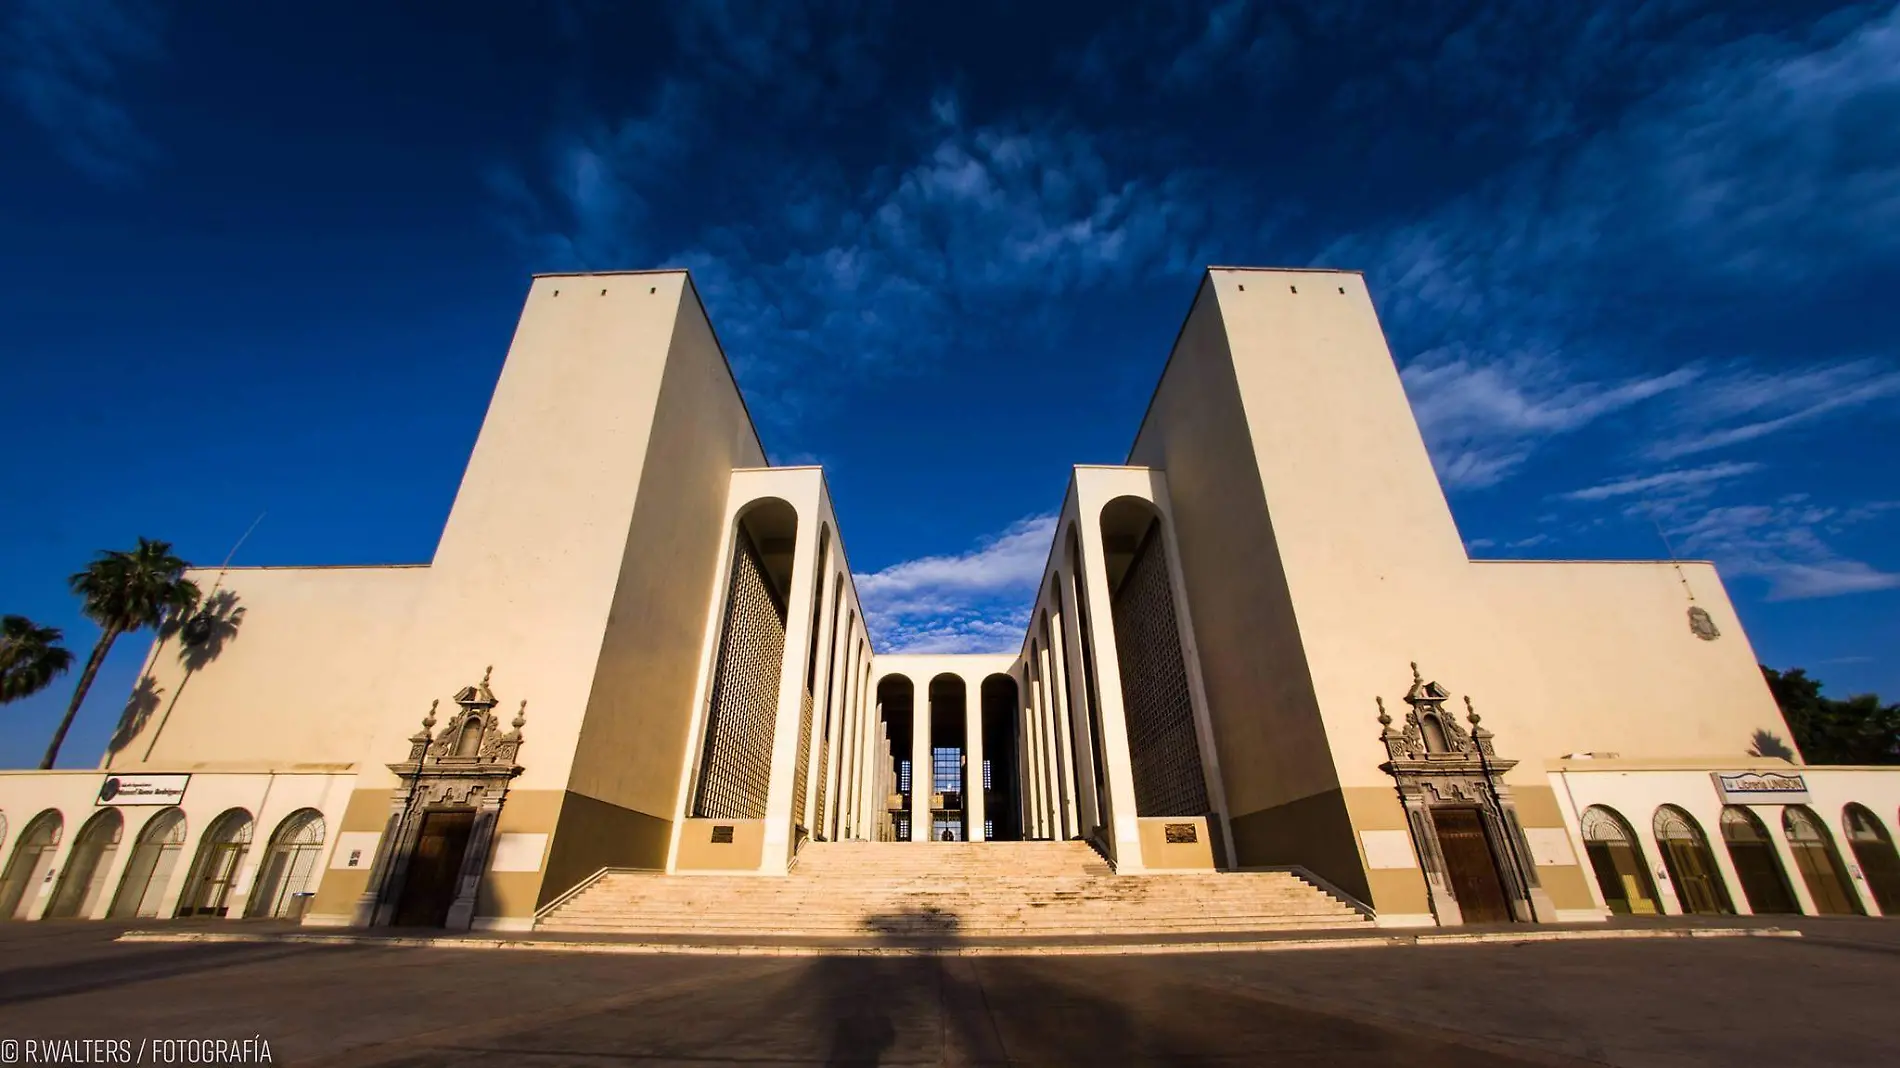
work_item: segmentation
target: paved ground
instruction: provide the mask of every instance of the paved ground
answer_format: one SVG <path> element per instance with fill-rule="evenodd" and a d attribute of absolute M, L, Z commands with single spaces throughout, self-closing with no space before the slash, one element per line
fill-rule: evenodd
<path fill-rule="evenodd" d="M 1042 1064 L 1502 1065 L 1875 1064 L 1895 1062 L 1892 991 L 1900 986 L 1900 921 L 1802 920 L 1803 939 L 1743 938 L 1337 948 L 1164 956 L 923 958 L 650 956 L 354 946 L 113 943 L 117 927 L 71 923 L 0 924 L 0 1056 L 7 1038 L 266 1038 L 275 1064 L 391 1065 Z"/>

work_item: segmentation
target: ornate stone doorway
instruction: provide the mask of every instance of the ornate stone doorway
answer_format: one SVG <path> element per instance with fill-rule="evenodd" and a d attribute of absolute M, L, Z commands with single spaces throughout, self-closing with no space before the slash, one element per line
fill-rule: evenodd
<path fill-rule="evenodd" d="M 1469 732 L 1443 707 L 1450 694 L 1435 682 L 1426 682 L 1412 664 L 1413 683 L 1403 700 L 1409 705 L 1402 727 L 1396 727 L 1381 698 L 1376 698 L 1388 760 L 1380 768 L 1393 776 L 1425 878 L 1431 909 L 1441 925 L 1507 921 L 1550 922 L 1556 919 L 1554 904 L 1540 884 L 1505 775 L 1517 761 L 1497 759 L 1491 732 L 1480 726 L 1480 718 L 1467 701 Z"/>
<path fill-rule="evenodd" d="M 366 888 L 355 909 L 355 925 L 439 926 L 462 931 L 471 928 L 501 809 L 510 783 L 523 770 L 517 759 L 525 720 L 525 700 L 506 734 L 493 710 L 498 702 L 489 685 L 491 669 L 478 685 L 466 687 L 455 696 L 456 717 L 436 734 L 436 704 L 432 704 L 421 731 L 412 736 L 409 760 L 388 766 L 404 784 L 392 797 L 391 809 Z"/>

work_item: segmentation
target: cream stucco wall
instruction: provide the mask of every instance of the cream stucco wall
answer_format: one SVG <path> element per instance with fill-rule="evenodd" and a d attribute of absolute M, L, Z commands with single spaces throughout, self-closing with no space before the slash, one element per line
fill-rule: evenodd
<path fill-rule="evenodd" d="M 234 597 L 234 625 L 196 669 L 190 671 L 178 638 L 155 642 L 146 655 L 146 668 L 101 766 L 119 770 L 350 768 L 361 758 L 381 719 L 390 713 L 385 691 L 402 662 L 401 653 L 416 602 L 431 574 L 425 566 L 387 567 L 274 567 L 192 571 L 191 576 L 208 594 Z"/>

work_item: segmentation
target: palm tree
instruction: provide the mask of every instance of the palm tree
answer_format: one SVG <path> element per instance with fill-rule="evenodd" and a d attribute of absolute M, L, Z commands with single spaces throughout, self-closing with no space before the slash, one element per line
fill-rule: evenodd
<path fill-rule="evenodd" d="M 68 670 L 72 661 L 72 653 L 61 646 L 62 632 L 57 628 L 40 626 L 23 616 L 8 615 L 0 619 L 0 705 L 32 695 L 45 688 L 54 678 Z"/>
<path fill-rule="evenodd" d="M 71 702 L 52 739 L 40 767 L 51 770 L 66 735 L 97 672 L 118 635 L 150 627 L 157 627 L 192 610 L 200 597 L 197 585 L 182 574 L 191 565 L 171 553 L 171 543 L 140 538 L 138 547 L 131 551 L 103 551 L 86 569 L 71 576 L 68 584 L 83 600 L 82 612 L 103 630 L 83 670 Z"/>

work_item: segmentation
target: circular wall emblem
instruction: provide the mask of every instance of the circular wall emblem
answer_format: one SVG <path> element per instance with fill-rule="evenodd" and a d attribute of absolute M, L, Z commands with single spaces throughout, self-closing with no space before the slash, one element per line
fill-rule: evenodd
<path fill-rule="evenodd" d="M 109 802 L 119 794 L 121 785 L 118 777 L 108 777 L 102 785 L 99 796 L 99 802 Z"/>

